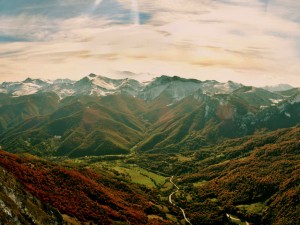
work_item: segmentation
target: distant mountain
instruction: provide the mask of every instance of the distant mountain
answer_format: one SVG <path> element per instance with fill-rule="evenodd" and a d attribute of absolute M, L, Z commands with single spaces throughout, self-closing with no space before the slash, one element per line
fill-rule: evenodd
<path fill-rule="evenodd" d="M 273 92 L 280 91 L 285 91 L 291 89 L 295 88 L 294 87 L 288 84 L 278 84 L 280 85 L 268 86 L 263 87 L 263 89 Z"/>
<path fill-rule="evenodd" d="M 52 92 L 56 93 L 61 99 L 71 96 L 85 95 L 98 96 L 104 96 L 116 94 L 127 94 L 132 96 L 141 98 L 147 101 L 151 101 L 162 95 L 166 96 L 171 100 L 177 101 L 201 91 L 203 94 L 211 96 L 218 94 L 228 94 L 238 90 L 243 91 L 248 93 L 258 91 L 262 92 L 264 90 L 271 92 L 280 92 L 292 89 L 293 87 L 289 85 L 283 84 L 276 86 L 267 86 L 261 89 L 260 88 L 256 88 L 251 91 L 251 87 L 247 87 L 241 84 L 230 81 L 222 83 L 212 80 L 202 81 L 194 79 L 187 79 L 176 76 L 172 77 L 164 75 L 156 78 L 149 82 L 142 83 L 136 80 L 127 78 L 123 79 L 115 79 L 93 74 L 89 74 L 89 75 L 77 81 L 73 81 L 68 79 L 47 80 L 43 79 L 34 79 L 28 78 L 21 82 L 5 82 L 0 85 L 0 93 L 16 97 L 39 93 Z M 271 101 L 280 99 L 280 96 L 275 96 L 269 93 L 265 92 L 265 94 L 270 96 Z"/>
<path fill-rule="evenodd" d="M 39 79 L 34 79 L 28 78 L 22 82 L 5 82 L 0 85 L 0 89 L 2 93 L 11 94 L 15 96 L 19 96 L 33 94 L 37 92 L 39 90 L 46 87 L 46 86 L 50 85 L 50 81 L 43 80 Z"/>
<path fill-rule="evenodd" d="M 252 134 L 261 129 L 274 130 L 281 128 L 293 126 L 300 122 L 300 93 L 298 89 L 280 92 L 271 92 L 264 89 L 240 84 L 232 82 L 222 83 L 215 81 L 202 81 L 177 77 L 161 76 L 148 83 L 143 83 L 130 79 L 113 79 L 91 74 L 78 81 L 62 80 L 49 81 L 29 78 L 22 82 L 1 83 L 2 92 L 0 100 L 0 144 L 10 151 L 17 152 L 29 152 L 39 155 L 54 155 L 75 157 L 95 155 L 118 154 L 129 154 L 133 149 L 145 152 L 150 151 L 158 152 L 163 151 L 172 152 L 198 149 L 204 146 L 212 145 L 225 139 L 240 137 Z"/>
<path fill-rule="evenodd" d="M 21 96 L 34 94 L 36 93 L 53 92 L 57 94 L 60 98 L 64 98 L 68 96 L 83 95 L 87 95 L 104 96 L 112 94 L 121 93 L 128 93 L 129 95 L 136 96 L 141 89 L 143 85 L 136 80 L 128 79 L 122 79 L 116 80 L 101 76 L 98 76 L 94 74 L 91 74 L 78 81 L 74 81 L 67 79 L 60 79 L 52 81 L 48 80 L 34 79 L 28 78 L 21 82 L 5 82 L 0 85 L 0 93 L 6 94 L 17 97 Z"/>
<path fill-rule="evenodd" d="M 53 92 L 57 94 L 61 99 L 69 96 L 84 95 L 103 96 L 115 94 L 127 94 L 133 96 L 138 96 L 145 100 L 153 100 L 163 93 L 169 94 L 172 99 L 179 100 L 191 94 L 200 89 L 206 93 L 212 95 L 214 94 L 229 93 L 243 86 L 241 85 L 230 81 L 226 83 L 220 83 L 216 81 L 204 81 L 204 82 L 194 79 L 186 79 L 175 76 L 171 77 L 163 75 L 163 76 L 156 78 L 153 81 L 144 83 L 131 79 L 113 79 L 95 74 L 91 74 L 77 81 L 73 81 L 68 79 L 60 79 L 52 81 L 49 80 L 35 79 L 28 78 L 21 82 L 5 82 L 0 85 L 0 93 L 11 95 L 16 97 L 38 93 Z"/>
<path fill-rule="evenodd" d="M 139 97 L 147 101 L 155 99 L 162 95 L 166 96 L 172 100 L 180 100 L 188 96 L 192 95 L 200 90 L 204 93 L 208 95 L 222 94 L 226 94 L 230 93 L 239 88 L 243 85 L 230 81 L 226 83 L 220 83 L 216 81 L 201 81 L 194 79 L 186 79 L 175 76 L 171 77 L 163 75 L 163 76 L 159 77 L 155 79 L 146 86 L 140 93 Z"/>
<path fill-rule="evenodd" d="M 104 96 L 112 94 L 121 93 L 126 93 L 133 96 L 136 96 L 141 89 L 142 88 L 142 84 L 135 80 L 129 79 L 111 79 L 106 77 L 100 76 L 98 76 L 94 74 L 90 74 L 89 76 L 83 78 L 75 83 L 73 87 L 74 91 L 74 95 L 87 95 Z"/>

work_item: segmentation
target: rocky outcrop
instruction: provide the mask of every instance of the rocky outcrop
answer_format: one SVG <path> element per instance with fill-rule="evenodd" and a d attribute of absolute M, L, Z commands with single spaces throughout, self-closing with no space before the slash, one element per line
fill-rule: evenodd
<path fill-rule="evenodd" d="M 26 225 L 28 224 L 32 225 L 34 224 L 38 225 L 47 224 L 55 225 L 66 224 L 63 220 L 62 215 L 54 208 L 49 205 L 43 203 L 38 200 L 29 193 L 25 191 L 23 185 L 19 183 L 16 179 L 0 166 L 0 219 L 1 217 L 0 225 Z"/>

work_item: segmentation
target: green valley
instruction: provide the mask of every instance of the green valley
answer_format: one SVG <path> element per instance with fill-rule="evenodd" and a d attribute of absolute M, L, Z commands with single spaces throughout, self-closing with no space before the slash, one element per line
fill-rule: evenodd
<path fill-rule="evenodd" d="M 276 225 L 297 224 L 299 216 L 300 128 L 300 116 L 299 89 L 293 89 L 289 91 L 273 92 L 260 88 L 244 86 L 231 82 L 224 84 L 213 81 L 203 81 L 163 76 L 144 86 L 133 81 L 113 80 L 92 74 L 78 82 L 68 83 L 68 87 L 75 89 L 72 95 L 63 96 L 56 92 L 39 92 L 19 97 L 3 94 L 1 99 L 0 116 L 1 123 L 0 138 L 1 147 L 4 151 L 0 151 L 0 167 L 10 180 L 1 191 L 3 198 L 0 203 L 0 212 L 7 224 L 12 224 L 14 220 L 24 224 L 30 224 L 34 221 L 48 221 L 51 217 L 56 224 L 195 224 L 254 224 Z M 111 82 L 124 88 L 114 93 L 102 95 L 95 94 L 87 95 L 80 92 L 92 90 L 95 78 L 99 82 Z M 20 208 L 22 200 L 14 201 L 8 188 L 23 198 L 32 199 Z M 16 183 L 15 189 L 10 187 Z M 44 216 L 37 216 L 37 212 Z"/>

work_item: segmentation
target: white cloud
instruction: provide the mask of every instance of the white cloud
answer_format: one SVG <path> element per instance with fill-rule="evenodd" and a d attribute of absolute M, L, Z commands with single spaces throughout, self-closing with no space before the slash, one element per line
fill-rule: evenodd
<path fill-rule="evenodd" d="M 24 14 L 20 14 L 20 15 L 14 17 L 10 16 L 0 16 L 0 35 L 10 36 L 15 37 L 19 37 L 24 39 L 33 40 L 31 39 L 37 40 L 41 40 L 46 39 L 48 35 L 52 33 L 57 26 L 57 20 L 50 20 L 40 16 L 29 16 Z"/>
<path fill-rule="evenodd" d="M 95 0 L 94 5 L 95 6 L 99 6 L 102 2 L 102 0 Z"/>
<path fill-rule="evenodd" d="M 85 15 L 63 20 L 50 20 L 33 16 L 27 18 L 23 15 L 16 17 L 0 17 L 0 30 L 5 31 L 7 35 L 16 35 L 21 36 L 30 33 L 32 39 L 41 41 L 14 43 L 0 43 L 0 74 L 10 74 L 16 76 L 30 75 L 56 77 L 63 74 L 78 78 L 91 72 L 106 74 L 115 71 L 132 71 L 136 73 L 142 73 L 179 75 L 203 79 L 234 80 L 248 84 L 255 84 L 290 83 L 300 85 L 300 55 L 296 45 L 299 44 L 300 28 L 297 21 L 287 16 L 291 2 L 284 4 L 278 0 L 271 1 L 266 12 L 261 2 L 255 1 L 248 3 L 236 0 L 229 3 L 206 0 L 170 0 L 158 1 L 138 0 L 139 7 L 134 7 L 135 13 L 138 9 L 152 15 L 148 23 L 137 26 L 128 24 L 115 24 L 109 20 Z M 132 0 L 119 0 L 124 7 L 132 8 Z M 24 27 L 22 21 L 26 21 L 26 27 L 30 28 L 31 33 Z M 95 1 L 95 6 L 102 1 Z"/>

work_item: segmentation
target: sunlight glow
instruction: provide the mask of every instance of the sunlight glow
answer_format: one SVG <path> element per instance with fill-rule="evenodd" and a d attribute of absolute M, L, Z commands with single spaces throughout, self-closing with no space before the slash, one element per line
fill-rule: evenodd
<path fill-rule="evenodd" d="M 131 9 L 132 7 L 131 11 L 132 9 L 131 15 L 132 13 L 132 19 L 134 23 L 134 24 L 139 25 L 140 23 L 139 7 L 137 0 L 131 0 Z"/>

